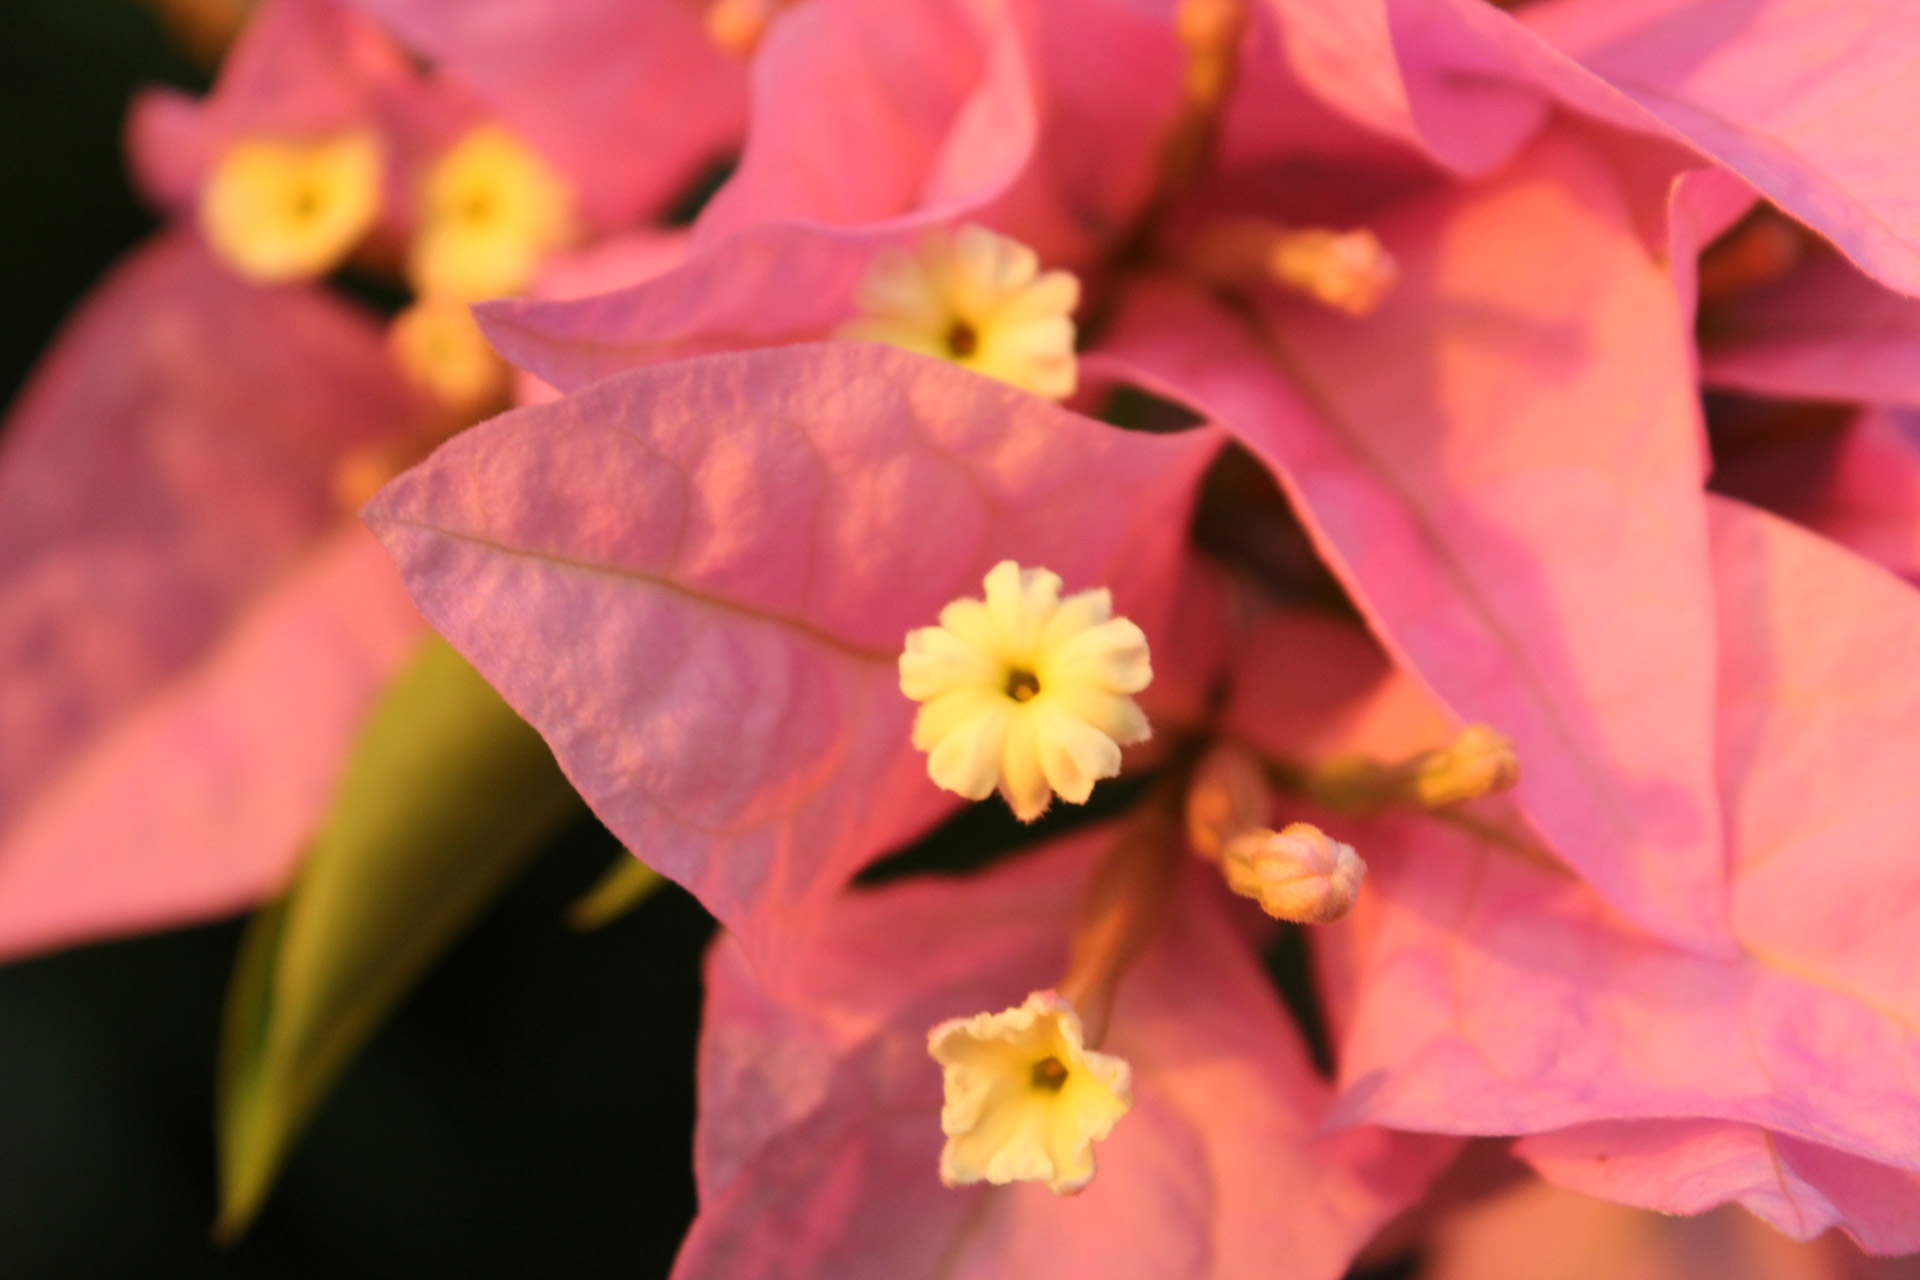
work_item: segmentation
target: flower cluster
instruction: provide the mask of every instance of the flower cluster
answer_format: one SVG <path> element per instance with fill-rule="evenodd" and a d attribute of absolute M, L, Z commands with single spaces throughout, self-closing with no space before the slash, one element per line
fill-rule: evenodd
<path fill-rule="evenodd" d="M 720 919 L 702 1061 L 701 1200 L 677 1276 L 992 1274 L 1335 1277 L 1478 1136 L 1538 1180 L 1635 1210 L 1696 1214 L 1735 1202 L 1798 1241 L 1837 1227 L 1869 1254 L 1920 1252 L 1920 1091 L 1916 1091 L 1920 669 L 1920 178 L 1903 149 L 1920 17 L 1840 4 L 1433 0 L 803 0 L 592 0 L 562 22 L 539 0 L 268 0 L 207 103 L 150 102 L 135 115 L 136 166 L 178 223 L 103 289 L 15 412 L 0 490 L 63 478 L 69 506 L 0 504 L 0 693 L 19 732 L 0 745 L 0 950 L 17 951 L 221 910 L 271 891 L 291 863 L 359 709 L 416 632 L 389 567 L 325 498 L 346 471 L 412 603 L 539 731 L 598 816 Z M 970 874 L 856 885 L 860 871 L 932 830 L 966 800 L 1006 806 L 1046 842 Z M 387 338 L 317 281 L 349 260 L 416 291 Z M 1306 936 L 1321 1012 L 1290 1014 L 1260 966 L 1260 947 Z M 264 812 L 212 813 L 233 733 L 254 745 Z M 172 443 L 204 469 L 150 477 L 108 465 L 133 440 Z M 739 155 L 685 232 L 662 225 L 705 161 Z M 167 513 L 114 543 L 95 504 Z M 1480 1257 L 1460 1222 L 1435 1228 L 1436 1257 Z M 258 712 L 246 696 L 293 682 L 300 714 Z M 467 428 L 507 386 L 494 352 L 517 369 L 517 407 Z M 806 1088 L 740 1066 L 805 1061 Z"/>

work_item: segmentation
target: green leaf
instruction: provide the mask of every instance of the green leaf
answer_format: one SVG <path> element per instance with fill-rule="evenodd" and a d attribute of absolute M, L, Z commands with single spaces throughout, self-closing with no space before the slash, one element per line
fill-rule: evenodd
<path fill-rule="evenodd" d="M 577 930 L 586 931 L 601 927 L 647 900 L 664 885 L 665 879 L 634 855 L 621 854 L 589 891 L 571 905 L 567 916 L 569 924 Z"/>
<path fill-rule="evenodd" d="M 547 838 L 583 810 L 543 742 L 443 640 L 424 644 L 375 704 L 354 745 L 331 805 L 287 894 L 257 913 L 243 941 L 228 997 L 216 1092 L 222 1208 L 213 1232 L 217 1241 L 235 1240 L 254 1219 L 293 1143 L 341 1070 L 435 960 L 506 886 Z"/>

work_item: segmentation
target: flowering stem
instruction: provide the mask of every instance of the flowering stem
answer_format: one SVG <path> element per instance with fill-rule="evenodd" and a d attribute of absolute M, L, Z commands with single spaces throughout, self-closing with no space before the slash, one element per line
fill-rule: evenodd
<path fill-rule="evenodd" d="M 1097 1048 L 1104 1040 L 1119 979 L 1152 939 L 1171 899 L 1184 848 L 1183 801 L 1203 742 L 1197 738 L 1177 741 L 1160 776 L 1091 877 L 1077 914 L 1066 972 L 1054 988 L 1074 1004 L 1083 1021 L 1087 1046 Z"/>
<path fill-rule="evenodd" d="M 1246 0 L 1180 0 L 1175 19 L 1179 38 L 1186 51 L 1180 105 L 1159 152 L 1154 183 L 1146 199 L 1103 256 L 1108 268 L 1099 277 L 1111 277 L 1126 267 L 1149 262 L 1154 239 L 1172 206 L 1200 180 L 1211 164 L 1216 151 L 1222 114 L 1236 78 L 1241 42 L 1247 23 Z M 1086 311 L 1083 333 L 1096 331 L 1108 316 L 1113 292 L 1109 287 Z"/>

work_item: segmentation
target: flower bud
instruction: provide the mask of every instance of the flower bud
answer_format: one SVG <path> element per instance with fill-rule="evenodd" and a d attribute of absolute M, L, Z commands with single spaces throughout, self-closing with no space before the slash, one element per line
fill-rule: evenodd
<path fill-rule="evenodd" d="M 1209 751 L 1196 768 L 1185 797 L 1185 818 L 1189 843 L 1195 853 L 1210 861 L 1219 861 L 1226 844 L 1243 833 L 1268 827 L 1271 820 L 1269 798 L 1265 776 L 1258 760 L 1243 748 L 1224 742 Z"/>
<path fill-rule="evenodd" d="M 1425 754 L 1415 762 L 1409 785 L 1412 799 L 1427 809 L 1454 805 L 1512 787 L 1519 778 L 1519 763 L 1512 742 L 1488 726 L 1477 724 L 1464 728 L 1452 744 Z"/>
<path fill-rule="evenodd" d="M 1367 868 L 1352 846 L 1335 840 L 1310 823 L 1293 823 L 1279 831 L 1263 830 L 1246 832 L 1228 843 L 1221 858 L 1228 884 L 1235 893 L 1256 900 L 1271 917 L 1298 923 L 1331 923 L 1350 911 Z"/>
<path fill-rule="evenodd" d="M 405 377 L 444 406 L 477 414 L 498 402 L 503 408 L 509 387 L 507 365 L 493 350 L 464 302 L 426 298 L 404 309 L 394 319 L 388 333 L 388 346 Z"/>
<path fill-rule="evenodd" d="M 708 37 L 717 47 L 736 57 L 747 58 L 754 53 L 782 0 L 713 0 L 706 10 L 705 23 Z"/>
<path fill-rule="evenodd" d="M 1238 289 L 1274 283 L 1307 296 L 1325 306 L 1356 316 L 1371 313 L 1398 281 L 1398 267 L 1374 233 L 1364 228 L 1344 231 L 1322 228 L 1293 228 L 1262 218 L 1226 218 L 1205 227 L 1183 254 L 1188 266 L 1211 284 Z"/>
<path fill-rule="evenodd" d="M 1317 228 L 1293 231 L 1275 241 L 1268 258 L 1268 269 L 1275 280 L 1333 309 L 1355 316 L 1370 314 L 1398 280 L 1398 267 L 1373 232 L 1363 229 L 1340 232 Z"/>

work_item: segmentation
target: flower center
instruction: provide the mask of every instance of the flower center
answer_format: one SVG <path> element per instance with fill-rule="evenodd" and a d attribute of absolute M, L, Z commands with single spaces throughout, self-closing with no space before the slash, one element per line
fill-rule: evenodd
<path fill-rule="evenodd" d="M 1068 1069 L 1055 1057 L 1050 1055 L 1034 1063 L 1032 1070 L 1032 1086 L 1039 1091 L 1057 1093 L 1062 1089 L 1069 1076 Z"/>
<path fill-rule="evenodd" d="M 1018 703 L 1025 703 L 1037 695 L 1040 690 L 1039 680 L 1032 672 L 1016 668 L 1009 671 L 1005 687 L 1006 695 Z"/>
<path fill-rule="evenodd" d="M 944 337 L 947 348 L 953 358 L 958 359 L 970 358 L 977 353 L 979 345 L 979 335 L 972 325 L 962 320 L 955 320 Z"/>

